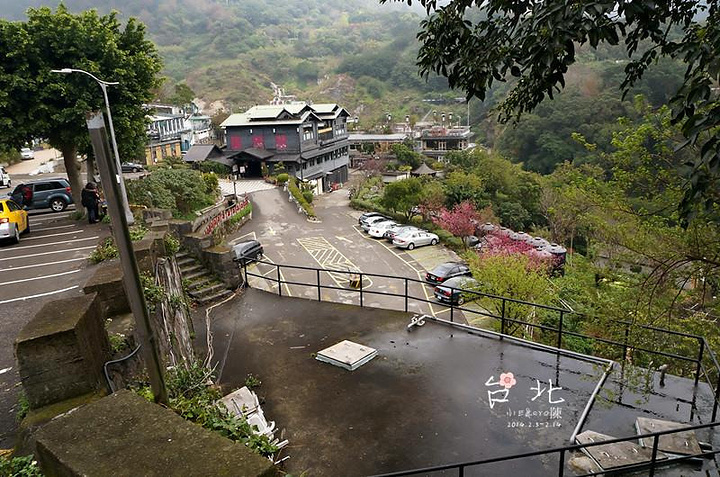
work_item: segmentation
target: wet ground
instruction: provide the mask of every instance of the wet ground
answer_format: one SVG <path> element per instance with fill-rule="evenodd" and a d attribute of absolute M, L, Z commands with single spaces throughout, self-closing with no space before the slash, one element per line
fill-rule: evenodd
<path fill-rule="evenodd" d="M 408 332 L 410 314 L 277 296 L 250 288 L 239 298 L 215 309 L 211 314 L 214 352 L 222 384 L 230 389 L 242 386 L 249 372 L 262 380 L 258 393 L 266 401 L 263 407 L 266 417 L 285 430 L 284 438 L 289 438 L 287 470 L 294 474 L 357 476 L 499 456 L 565 445 L 599 378 L 603 367 L 592 363 L 456 330 L 434 322 Z M 378 349 L 378 357 L 353 372 L 315 360 L 313 354 L 345 338 Z M 505 464 L 501 468 L 536 475 L 552 468 L 554 459 L 529 459 Z M 497 383 L 502 374 L 512 372 L 515 380 L 508 389 Z M 476 475 L 495 475 L 487 468 Z"/>

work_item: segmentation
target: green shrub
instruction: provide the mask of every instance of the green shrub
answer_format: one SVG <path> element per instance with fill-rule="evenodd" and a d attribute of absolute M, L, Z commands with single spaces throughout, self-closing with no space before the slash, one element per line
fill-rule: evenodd
<path fill-rule="evenodd" d="M 27 456 L 10 458 L 5 456 L 0 456 L 0 476 L 25 477 L 42 477 L 43 475 L 32 454 Z"/>
<path fill-rule="evenodd" d="M 314 209 L 310 203 L 309 204 L 298 187 L 296 183 L 296 179 L 288 181 L 288 188 L 291 193 L 295 199 L 307 214 L 310 217 L 316 217 Z"/>
<path fill-rule="evenodd" d="M 310 205 L 313 201 L 314 195 L 312 191 L 303 191 L 302 194 L 303 197 Z"/>
<path fill-rule="evenodd" d="M 208 173 L 203 173 L 202 176 L 203 182 L 205 186 L 205 193 L 214 197 L 216 197 L 219 193 L 219 180 L 217 175 L 213 171 Z"/>
<path fill-rule="evenodd" d="M 20 391 L 18 397 L 16 416 L 17 422 L 21 422 L 28 414 L 30 409 L 30 405 L 26 395 L 25 395 L 24 391 Z"/>
<path fill-rule="evenodd" d="M 207 384 L 213 379 L 213 371 L 209 370 L 195 361 L 187 367 L 177 367 L 169 371 L 166 376 L 168 389 L 169 408 L 184 418 L 234 441 L 243 443 L 261 455 L 269 456 L 277 452 L 277 447 L 271 444 L 268 437 L 256 435 L 251 427 L 243 417 L 232 414 L 223 406 L 217 406 L 216 401 L 222 397 L 218 388 Z M 135 391 L 147 398 L 150 393 L 148 387 L 143 387 Z"/>
<path fill-rule="evenodd" d="M 161 168 L 156 171 L 139 179 L 126 182 L 129 201 L 133 204 L 142 205 L 152 208 L 162 208 L 171 210 L 174 217 L 180 217 L 214 204 L 217 197 L 217 176 L 211 174 L 206 178 L 198 170 Z"/>
<path fill-rule="evenodd" d="M 214 173 L 219 176 L 226 177 L 230 174 L 230 168 L 223 164 L 217 162 L 211 161 L 203 161 L 198 164 L 198 170 L 204 173 Z"/>
<path fill-rule="evenodd" d="M 289 178 L 289 175 L 286 173 L 282 173 L 277 175 L 276 180 L 279 185 L 281 185 L 287 182 Z"/>
<path fill-rule="evenodd" d="M 147 272 L 143 272 L 140 276 L 140 279 L 147 307 L 150 312 L 154 312 L 158 303 L 160 303 L 164 298 L 166 293 L 165 290 L 162 286 L 155 283 L 155 277 L 151 274 Z"/>
<path fill-rule="evenodd" d="M 115 258 L 119 256 L 118 250 L 114 243 L 112 237 L 108 237 L 97 246 L 95 250 L 90 254 L 89 259 L 91 262 L 96 264 L 101 262 Z"/>
<path fill-rule="evenodd" d="M 243 209 L 232 217 L 230 219 L 228 222 L 230 225 L 234 225 L 241 221 L 243 218 L 252 212 L 252 203 L 249 202 Z"/>
<path fill-rule="evenodd" d="M 142 240 L 145 236 L 149 230 L 142 224 L 135 224 L 128 227 L 130 238 L 133 242 Z"/>
<path fill-rule="evenodd" d="M 246 379 L 244 383 L 246 387 L 247 387 L 252 390 L 257 388 L 261 386 L 262 382 L 259 378 L 251 373 L 249 374 L 248 374 Z"/>
<path fill-rule="evenodd" d="M 169 256 L 173 256 L 179 251 L 180 247 L 180 242 L 176 235 L 168 233 L 164 237 L 164 242 L 166 254 Z"/>

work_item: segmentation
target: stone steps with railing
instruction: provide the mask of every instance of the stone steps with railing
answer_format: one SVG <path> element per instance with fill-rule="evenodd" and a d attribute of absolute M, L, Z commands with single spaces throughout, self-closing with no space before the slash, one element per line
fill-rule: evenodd
<path fill-rule="evenodd" d="M 197 303 L 202 306 L 224 299 L 232 295 L 233 291 L 220 281 L 197 260 L 186 252 L 181 251 L 176 254 L 176 259 L 178 262 L 188 295 Z"/>

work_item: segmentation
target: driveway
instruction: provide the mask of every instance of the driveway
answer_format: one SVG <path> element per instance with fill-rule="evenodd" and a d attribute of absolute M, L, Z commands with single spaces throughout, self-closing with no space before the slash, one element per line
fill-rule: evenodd
<path fill-rule="evenodd" d="M 15 418 L 19 387 L 19 378 L 14 357 L 14 340 L 24 325 L 29 322 L 45 303 L 56 299 L 82 295 L 81 288 L 92 272 L 88 267 L 87 258 L 100 240 L 110 234 L 105 224 L 89 224 L 70 219 L 70 211 L 62 213 L 30 213 L 31 232 L 22 236 L 19 245 L 0 244 L 0 322 L 3 332 L 0 337 L 0 448 L 12 447 L 17 425 Z"/>

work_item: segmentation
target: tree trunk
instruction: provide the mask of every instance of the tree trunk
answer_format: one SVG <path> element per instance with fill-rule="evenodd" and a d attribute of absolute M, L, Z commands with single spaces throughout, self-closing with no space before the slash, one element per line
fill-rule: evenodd
<path fill-rule="evenodd" d="M 87 180 L 95 182 L 95 160 L 94 155 L 91 153 L 87 155 L 86 164 Z"/>
<path fill-rule="evenodd" d="M 63 155 L 64 163 L 69 182 L 71 186 L 71 193 L 77 210 L 82 210 L 81 201 L 81 192 L 84 187 L 80 173 L 80 167 L 76 157 L 76 147 L 73 145 L 63 145 L 60 149 Z"/>

